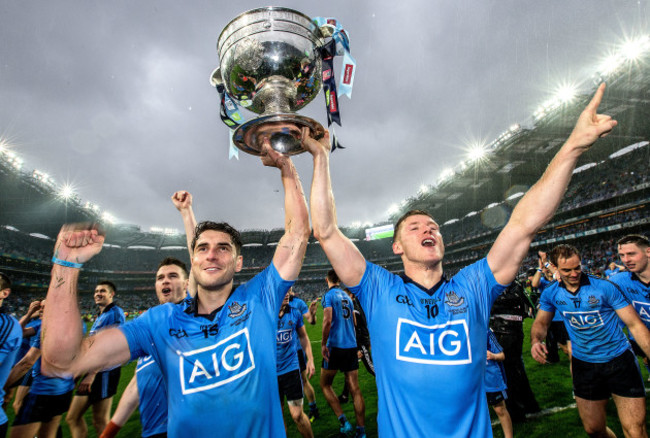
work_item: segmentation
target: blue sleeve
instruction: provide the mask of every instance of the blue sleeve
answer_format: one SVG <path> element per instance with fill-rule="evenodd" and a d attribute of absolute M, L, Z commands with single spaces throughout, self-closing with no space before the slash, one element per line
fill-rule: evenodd
<path fill-rule="evenodd" d="M 497 354 L 503 351 L 503 350 L 491 329 L 489 329 L 488 332 L 488 350 L 493 353 Z"/>
<path fill-rule="evenodd" d="M 331 295 L 328 291 L 323 297 L 321 301 L 322 307 L 325 308 L 332 307 L 331 299 Z"/>
<path fill-rule="evenodd" d="M 22 328 L 16 319 L 11 316 L 3 314 L 4 315 L 0 315 L 0 365 L 7 359 L 11 359 L 12 364 L 16 353 L 19 348 L 22 341 Z"/>
<path fill-rule="evenodd" d="M 153 312 L 155 308 L 147 311 L 139 317 L 132 320 L 125 324 L 118 327 L 126 337 L 128 343 L 131 355 L 131 360 L 134 360 L 141 356 L 152 355 L 153 346 L 155 341 L 152 331 L 156 326 L 153 320 Z"/>
<path fill-rule="evenodd" d="M 42 348 L 41 347 L 40 340 L 41 328 L 39 327 L 36 332 L 34 336 L 30 339 L 30 347 L 38 349 Z"/>
<path fill-rule="evenodd" d="M 294 298 L 295 301 L 296 299 L 296 304 L 297 304 L 296 308 L 300 311 L 301 315 L 305 315 L 304 314 L 309 312 L 309 309 L 307 305 L 302 299 Z"/>
<path fill-rule="evenodd" d="M 556 309 L 552 302 L 552 295 L 553 288 L 548 288 L 543 291 L 539 300 L 539 305 L 540 310 L 544 310 L 545 311 L 555 313 Z"/>
<path fill-rule="evenodd" d="M 377 265 L 366 260 L 366 268 L 363 276 L 359 284 L 349 288 L 352 293 L 356 295 L 364 311 L 369 323 L 374 311 L 374 304 L 379 301 L 379 297 L 389 294 L 395 289 L 399 283 L 403 284 L 403 280 L 398 276 Z"/>
<path fill-rule="evenodd" d="M 471 291 L 479 305 L 484 317 L 489 318 L 489 314 L 493 304 L 497 297 L 505 290 L 508 285 L 502 285 L 497 282 L 486 258 L 480 260 L 460 270 L 451 280 L 452 284 L 458 282 L 466 290 Z"/>
<path fill-rule="evenodd" d="M 613 308 L 617 310 L 625 307 L 631 304 L 620 288 L 616 285 L 608 281 L 607 294 L 606 294 L 608 302 Z"/>
<path fill-rule="evenodd" d="M 247 293 L 259 293 L 263 301 L 271 313 L 277 317 L 285 295 L 294 283 L 295 281 L 283 280 L 272 262 L 268 267 L 248 281 L 244 286 L 247 290 Z"/>
<path fill-rule="evenodd" d="M 301 311 L 300 310 L 296 310 L 295 315 L 296 329 L 297 329 L 304 326 L 303 315 Z"/>

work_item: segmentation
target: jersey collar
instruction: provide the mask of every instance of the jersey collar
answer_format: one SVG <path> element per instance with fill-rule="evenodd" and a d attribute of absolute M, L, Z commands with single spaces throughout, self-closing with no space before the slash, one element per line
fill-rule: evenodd
<path fill-rule="evenodd" d="M 99 315 L 103 314 L 107 312 L 112 308 L 116 306 L 115 300 L 105 307 L 103 311 L 99 312 Z"/>
<path fill-rule="evenodd" d="M 646 287 L 650 286 L 650 283 L 645 283 L 636 273 L 632 272 L 630 272 L 631 276 L 630 276 L 632 281 L 637 281 Z"/>
<path fill-rule="evenodd" d="M 559 287 L 563 288 L 567 291 L 566 292 L 572 295 L 577 295 L 582 287 L 585 286 L 591 285 L 591 281 L 590 280 L 589 275 L 583 272 L 581 273 L 580 282 L 578 288 L 575 292 L 572 292 L 567 289 L 566 290 L 566 285 L 561 280 L 559 283 Z"/>
<path fill-rule="evenodd" d="M 195 297 L 188 300 L 188 304 L 184 311 L 187 314 L 191 315 L 195 317 L 202 317 L 207 319 L 213 322 L 215 318 L 222 309 L 223 305 L 214 310 L 209 314 L 198 314 L 198 293 Z"/>
<path fill-rule="evenodd" d="M 428 289 L 413 280 L 404 273 L 401 273 L 400 276 L 405 283 L 410 283 L 414 285 L 426 293 L 431 297 L 442 285 L 448 281 L 448 279 L 444 273 L 439 281 L 439 282 L 435 284 L 432 288 Z"/>

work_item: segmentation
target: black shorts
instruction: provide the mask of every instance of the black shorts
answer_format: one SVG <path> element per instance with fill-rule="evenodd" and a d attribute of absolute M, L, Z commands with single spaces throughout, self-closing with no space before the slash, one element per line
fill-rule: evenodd
<path fill-rule="evenodd" d="M 328 370 L 339 370 L 343 372 L 358 370 L 359 366 L 358 361 L 357 348 L 342 348 L 330 347 L 329 351 L 330 357 L 330 361 L 322 360 L 322 368 Z"/>
<path fill-rule="evenodd" d="M 646 358 L 646 355 L 640 347 L 636 342 L 635 340 L 631 339 L 629 341 L 632 347 L 634 354 L 642 358 Z"/>
<path fill-rule="evenodd" d="M 90 393 L 85 393 L 77 391 L 76 395 L 81 396 L 88 396 L 88 401 L 92 404 L 98 401 L 111 397 L 116 394 L 120 378 L 121 366 L 112 370 L 97 373 L 90 389 Z"/>
<path fill-rule="evenodd" d="M 63 414 L 68 410 L 72 396 L 72 391 L 59 395 L 47 395 L 30 393 L 26 395 L 20 409 L 13 422 L 13 426 L 24 425 L 37 422 L 46 423 L 50 421 L 55 417 Z"/>
<path fill-rule="evenodd" d="M 613 394 L 623 397 L 636 398 L 645 397 L 645 391 L 644 384 L 637 360 L 631 350 L 626 350 L 623 354 L 605 363 L 590 363 L 572 357 L 572 364 L 573 384 L 575 396 L 588 400 L 606 400 Z"/>
<path fill-rule="evenodd" d="M 304 351 L 301 349 L 300 348 L 297 352 L 298 359 L 299 363 L 299 369 L 301 373 L 306 370 L 306 363 Z"/>
<path fill-rule="evenodd" d="M 486 392 L 487 400 L 487 401 L 490 406 L 494 406 L 507 399 L 507 394 L 505 390 L 501 391 L 495 392 Z"/>
<path fill-rule="evenodd" d="M 294 370 L 287 373 L 277 376 L 278 382 L 280 401 L 282 402 L 286 396 L 287 401 L 302 400 L 303 396 L 302 385 L 302 379 L 299 370 Z"/>
<path fill-rule="evenodd" d="M 551 321 L 550 331 L 554 337 L 557 343 L 562 345 L 566 345 L 568 341 L 570 341 L 566 327 L 563 321 Z"/>

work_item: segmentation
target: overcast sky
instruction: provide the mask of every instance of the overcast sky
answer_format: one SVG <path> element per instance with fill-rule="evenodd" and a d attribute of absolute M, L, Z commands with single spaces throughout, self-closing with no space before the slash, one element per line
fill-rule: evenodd
<path fill-rule="evenodd" d="M 251 1 L 68 1 L 3 0 L 0 4 L 0 133 L 25 161 L 25 168 L 46 171 L 59 183 L 72 182 L 83 201 L 93 201 L 122 221 L 143 226 L 183 227 L 169 197 L 177 189 L 193 192 L 197 219 L 229 220 L 237 229 L 276 228 L 283 226 L 282 191 L 278 169 L 264 168 L 258 158 L 241 153 L 240 160 L 228 160 L 228 130 L 219 119 L 219 96 L 209 84 L 209 75 L 218 64 L 215 41 L 225 25 L 242 11 L 266 5 Z M 579 1 L 479 0 L 351 1 L 308 2 L 293 0 L 281 4 L 309 15 L 338 18 L 350 35 L 352 53 L 358 64 L 352 99 L 341 98 L 342 127 L 335 130 L 345 150 L 335 151 L 330 162 L 340 224 L 385 221 L 389 206 L 415 193 L 421 185 L 433 183 L 444 168 L 458 165 L 471 141 L 490 141 L 515 122 L 522 122 L 564 82 L 580 81 L 590 76 L 600 61 L 627 38 L 648 31 L 649 0 Z M 311 156 L 304 154 L 294 158 L 308 194 L 311 177 Z M 324 101 L 321 93 L 303 112 L 326 125 Z"/>

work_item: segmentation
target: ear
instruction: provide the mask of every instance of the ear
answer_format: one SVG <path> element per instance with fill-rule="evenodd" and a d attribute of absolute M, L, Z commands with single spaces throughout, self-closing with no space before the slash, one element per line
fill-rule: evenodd
<path fill-rule="evenodd" d="M 0 300 L 6 299 L 10 294 L 11 290 L 10 288 L 5 288 L 0 291 Z"/>
<path fill-rule="evenodd" d="M 399 241 L 395 241 L 392 245 L 392 249 L 394 254 L 397 255 L 402 255 L 403 253 L 404 252 L 400 242 Z"/>
<path fill-rule="evenodd" d="M 243 256 L 239 255 L 240 256 L 237 256 L 235 268 L 235 272 L 239 272 L 242 270 L 243 266 Z"/>

